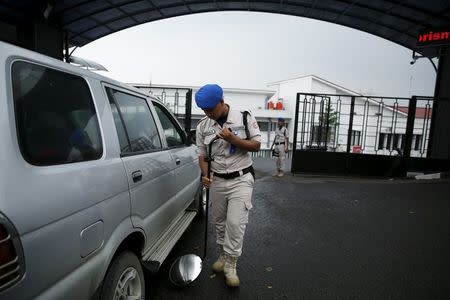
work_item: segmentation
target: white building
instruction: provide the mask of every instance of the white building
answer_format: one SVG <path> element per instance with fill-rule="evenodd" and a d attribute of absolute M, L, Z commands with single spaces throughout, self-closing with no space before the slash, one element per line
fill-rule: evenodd
<path fill-rule="evenodd" d="M 347 145 L 351 98 L 355 96 L 354 116 L 350 144 L 352 151 L 360 151 L 364 153 L 373 154 L 394 155 L 398 153 L 394 150 L 404 146 L 408 105 L 408 99 L 383 99 L 375 97 L 367 98 L 353 91 L 313 75 L 300 77 L 267 84 L 270 90 L 257 90 L 224 88 L 224 99 L 233 109 L 250 111 L 257 118 L 262 134 L 262 149 L 270 148 L 276 126 L 277 119 L 282 116 L 288 124 L 290 143 L 293 141 L 295 114 L 297 93 L 302 93 L 299 108 L 299 119 L 297 141 L 297 148 L 303 148 L 324 146 L 326 133 L 328 137 L 326 147 L 330 151 L 346 151 Z M 132 84 L 148 93 L 158 97 L 182 120 L 184 112 L 185 94 L 190 89 L 195 93 L 200 87 L 192 86 L 160 85 L 156 87 L 143 84 Z M 416 156 L 425 156 L 426 152 L 431 113 L 431 106 L 426 106 L 427 102 L 418 101 L 411 155 Z M 320 129 L 320 114 L 320 105 L 326 105 L 321 108 L 326 108 L 328 102 L 338 121 L 330 125 L 327 133 Z M 198 108 L 193 100 L 191 128 L 195 128 L 197 123 L 204 115 L 203 111 Z M 283 110 L 268 109 L 268 100 L 277 101 L 282 100 Z M 303 94 L 326 94 L 331 95 L 326 97 L 312 97 Z"/>
<path fill-rule="evenodd" d="M 350 149 L 354 152 L 370 154 L 397 155 L 396 149 L 404 149 L 406 126 L 408 113 L 409 99 L 401 98 L 364 97 L 360 94 L 316 76 L 310 75 L 292 79 L 269 83 L 268 87 L 276 90 L 274 98 L 282 98 L 286 108 L 291 114 L 292 119 L 295 119 L 295 108 L 297 93 L 303 93 L 300 97 L 297 148 L 312 148 L 325 145 L 325 135 L 329 135 L 326 146 L 327 150 L 343 152 L 347 150 L 348 134 L 350 119 L 351 99 L 355 96 L 352 130 L 350 136 Z M 412 141 L 411 156 L 426 156 L 429 131 L 431 120 L 432 102 L 429 98 L 422 100 L 418 99 Z M 320 130 L 320 109 L 326 117 L 326 105 L 330 102 L 330 111 L 335 113 L 337 120 L 336 124 L 329 126 L 328 134 Z M 327 94 L 328 96 L 315 97 L 303 94 Z M 295 125 L 290 124 L 289 128 L 292 133 Z"/>

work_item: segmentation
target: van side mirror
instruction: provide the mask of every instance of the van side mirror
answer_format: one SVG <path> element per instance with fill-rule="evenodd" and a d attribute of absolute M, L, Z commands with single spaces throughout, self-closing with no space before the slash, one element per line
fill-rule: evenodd
<path fill-rule="evenodd" d="M 187 135 L 187 143 L 190 145 L 194 144 L 195 146 L 196 142 L 196 130 L 194 129 L 195 130 L 190 130 L 188 134 Z"/>

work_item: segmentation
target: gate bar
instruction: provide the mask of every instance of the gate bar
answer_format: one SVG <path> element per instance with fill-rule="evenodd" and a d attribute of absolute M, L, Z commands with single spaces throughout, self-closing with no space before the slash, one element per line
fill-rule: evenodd
<path fill-rule="evenodd" d="M 300 93 L 297 93 L 296 100 L 296 104 L 295 119 L 294 128 L 293 145 L 293 152 L 294 154 L 297 149 L 297 137 L 298 125 L 299 111 Z"/>
<path fill-rule="evenodd" d="M 405 142 L 404 157 L 410 157 L 411 148 L 412 144 L 412 140 L 414 127 L 415 118 L 417 102 L 417 97 L 413 96 L 410 101 L 409 106 L 407 120 L 405 136 Z M 426 137 L 426 133 L 424 133 L 424 138 Z"/>
<path fill-rule="evenodd" d="M 352 133 L 353 123 L 354 114 L 355 102 L 355 96 L 352 96 L 351 99 L 350 115 L 348 132 L 347 141 L 347 147 L 346 152 L 349 153 L 350 153 L 350 146 Z"/>

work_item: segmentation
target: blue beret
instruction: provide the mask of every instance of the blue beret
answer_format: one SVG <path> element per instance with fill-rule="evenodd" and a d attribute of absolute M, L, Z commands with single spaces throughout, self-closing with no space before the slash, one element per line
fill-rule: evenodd
<path fill-rule="evenodd" d="M 285 119 L 280 117 L 279 119 L 278 117 L 278 122 L 285 122 Z"/>
<path fill-rule="evenodd" d="M 219 85 L 215 84 L 207 84 L 202 87 L 196 92 L 195 96 L 195 100 L 198 107 L 202 109 L 210 109 L 215 107 L 223 98 L 223 91 L 221 87 Z"/>

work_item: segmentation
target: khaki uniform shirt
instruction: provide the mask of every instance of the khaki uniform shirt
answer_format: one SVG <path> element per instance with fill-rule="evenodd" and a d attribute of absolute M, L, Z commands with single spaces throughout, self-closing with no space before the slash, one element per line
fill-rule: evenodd
<path fill-rule="evenodd" d="M 221 173 L 229 173 L 241 170 L 252 165 L 252 161 L 250 153 L 248 151 L 238 148 L 222 139 L 217 139 L 212 146 L 212 154 L 213 160 L 211 164 L 211 168 L 212 172 Z M 208 145 L 222 129 L 222 127 L 215 120 L 205 117 L 198 123 L 196 130 L 196 143 L 198 147 L 199 156 L 208 157 Z M 227 120 L 222 126 L 230 128 L 235 135 L 242 139 L 246 139 L 247 137 L 243 121 L 243 112 L 233 110 L 229 109 Z M 249 134 L 248 139 L 260 142 L 261 140 L 261 135 L 258 124 L 255 118 L 250 113 L 247 117 L 247 123 Z"/>
<path fill-rule="evenodd" d="M 277 126 L 277 129 L 275 131 L 275 143 L 285 143 L 286 138 L 288 138 L 289 134 L 287 129 L 284 125 L 280 130 Z"/>

